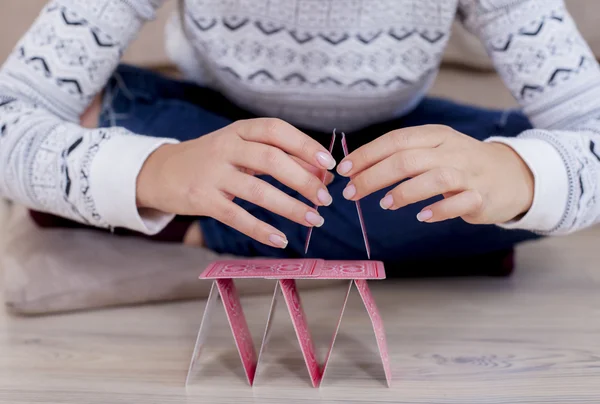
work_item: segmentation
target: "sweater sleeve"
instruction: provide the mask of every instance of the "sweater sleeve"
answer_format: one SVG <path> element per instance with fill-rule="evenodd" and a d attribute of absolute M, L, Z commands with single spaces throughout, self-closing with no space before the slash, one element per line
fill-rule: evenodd
<path fill-rule="evenodd" d="M 95 96 L 102 90 L 118 63 L 123 52 L 146 20 L 152 19 L 162 0 L 55 0 L 49 2 L 15 48 L 0 70 L 0 195 L 23 204 L 30 208 L 55 214 L 97 227 L 123 227 L 149 234 L 157 233 L 172 219 L 172 215 L 151 211 L 139 211 L 136 205 L 136 179 L 146 158 L 160 145 L 176 141 L 134 134 L 123 128 L 86 129 L 79 126 L 79 118 Z"/>
<path fill-rule="evenodd" d="M 502 225 L 508 228 L 521 228 L 544 234 L 565 234 L 588 227 L 600 221 L 600 68 L 591 50 L 582 37 L 562 0 L 459 0 L 459 16 L 466 27 L 481 38 L 498 72 L 532 123 L 534 129 L 526 131 L 516 138 L 491 137 L 488 141 L 502 142 L 513 148 L 523 159 L 534 174 L 535 192 L 532 207 L 522 218 Z"/>

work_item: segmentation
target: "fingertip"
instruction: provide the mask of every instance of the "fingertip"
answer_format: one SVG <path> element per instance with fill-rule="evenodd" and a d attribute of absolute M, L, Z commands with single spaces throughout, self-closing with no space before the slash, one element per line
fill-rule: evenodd
<path fill-rule="evenodd" d="M 326 170 L 331 170 L 336 166 L 336 162 L 334 158 L 328 152 L 324 152 L 320 151 L 321 152 L 317 152 L 316 156 L 317 160 L 322 167 L 328 169 Z"/>
<path fill-rule="evenodd" d="M 338 166 L 337 171 L 340 175 L 347 176 L 348 174 L 351 170 L 353 166 L 352 162 L 349 160 L 343 160 Z"/>
<path fill-rule="evenodd" d="M 333 181 L 335 177 L 333 173 L 327 172 L 326 174 L 325 185 L 330 185 Z"/>
<path fill-rule="evenodd" d="M 288 241 L 286 237 L 279 234 L 270 234 L 268 238 L 270 244 L 275 247 L 279 248 L 284 249 L 288 246 Z"/>
<path fill-rule="evenodd" d="M 331 204 L 333 200 L 331 196 L 327 190 L 323 189 L 319 189 L 317 193 L 317 198 L 322 205 L 327 206 L 331 205 Z"/>
<path fill-rule="evenodd" d="M 417 220 L 420 222 L 426 222 L 433 218 L 433 211 L 429 209 L 425 209 L 423 210 L 417 214 Z"/>
<path fill-rule="evenodd" d="M 391 194 L 386 196 L 380 201 L 380 207 L 385 210 L 387 210 L 391 208 L 393 206 L 394 202 L 393 196 Z"/>
<path fill-rule="evenodd" d="M 348 200 L 352 200 L 353 196 L 354 198 L 356 194 L 357 193 L 356 188 L 353 184 L 349 184 L 343 191 L 343 197 Z"/>

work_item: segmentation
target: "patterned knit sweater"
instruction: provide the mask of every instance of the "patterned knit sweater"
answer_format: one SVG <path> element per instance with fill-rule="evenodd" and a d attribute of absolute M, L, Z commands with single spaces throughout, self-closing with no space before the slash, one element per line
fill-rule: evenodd
<path fill-rule="evenodd" d="M 168 52 L 189 78 L 220 91 L 242 106 L 263 116 L 277 116 L 297 125 L 328 131 L 335 127 L 349 131 L 406 113 L 419 102 L 435 78 L 455 17 L 483 41 L 500 75 L 536 128 L 514 139 L 491 138 L 511 145 L 530 167 L 536 179 L 533 208 L 521 219 L 503 226 L 527 229 L 546 234 L 568 233 L 600 221 L 600 69 L 590 49 L 580 35 L 562 0 L 182 0 L 166 31 Z M 162 144 L 175 140 L 151 138 L 119 127 L 89 130 L 78 126 L 79 116 L 108 81 L 122 54 L 145 21 L 152 19 L 163 0 L 53 0 L 46 6 L 0 70 L 0 194 L 38 210 L 50 212 L 99 227 L 124 227 L 150 234 L 160 231 L 173 216 L 152 212 L 139 212 L 135 202 L 135 180 L 147 156 Z"/>

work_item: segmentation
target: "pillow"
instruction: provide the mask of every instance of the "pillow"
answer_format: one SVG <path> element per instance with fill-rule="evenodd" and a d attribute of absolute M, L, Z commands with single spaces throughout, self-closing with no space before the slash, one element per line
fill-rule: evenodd
<path fill-rule="evenodd" d="M 138 238 L 117 236 L 95 231 L 76 229 L 40 229 L 31 220 L 25 209 L 17 207 L 11 214 L 5 231 L 4 250 L 0 261 L 4 274 L 4 300 L 9 310 L 18 314 L 41 314 L 124 305 L 207 297 L 212 282 L 197 280 L 199 273 L 213 260 L 231 258 L 231 256 L 222 256 L 206 249 L 184 246 L 180 244 L 156 242 Z M 240 294 L 272 293 L 275 281 L 255 280 L 241 280 L 238 284 Z M 338 280 L 298 281 L 299 288 L 317 288 L 345 282 Z"/>

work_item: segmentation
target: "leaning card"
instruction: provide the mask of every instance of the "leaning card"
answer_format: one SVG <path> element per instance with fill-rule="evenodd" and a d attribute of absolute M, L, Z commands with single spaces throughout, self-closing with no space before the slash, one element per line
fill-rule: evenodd
<path fill-rule="evenodd" d="M 379 261 L 368 261 L 325 261 L 317 272 L 315 277 L 319 279 L 385 279 L 385 271 L 383 263 Z"/>
<path fill-rule="evenodd" d="M 383 366 L 388 387 L 391 386 L 392 377 L 389 353 L 383 322 L 381 316 L 366 280 L 355 279 L 354 282 L 358 290 L 365 307 L 371 320 L 377 343 Z"/>
<path fill-rule="evenodd" d="M 314 277 L 322 264 L 322 260 L 314 259 L 247 259 L 243 260 L 228 260 L 216 261 L 210 264 L 207 268 L 199 277 L 202 279 L 253 278 L 285 279 L 306 278 Z"/>
<path fill-rule="evenodd" d="M 308 248 L 310 243 L 312 234 L 314 227 L 309 227 L 305 243 L 305 254 L 308 252 Z M 329 148 L 329 153 L 331 154 L 333 152 L 333 148 L 335 144 L 336 136 L 335 129 L 334 129 L 331 140 Z M 328 172 L 324 171 L 323 172 L 320 178 L 321 182 L 325 182 L 326 173 Z M 318 205 L 314 205 L 314 209 L 318 211 Z"/>
<path fill-rule="evenodd" d="M 367 256 L 370 260 L 371 253 L 370 246 L 367 235 L 366 228 L 360 204 L 361 203 L 357 200 L 355 203 L 360 225 L 361 230 L 365 246 Z M 349 154 L 346 138 L 346 136 L 344 132 L 342 132 L 341 142 L 344 155 L 346 158 Z"/>

